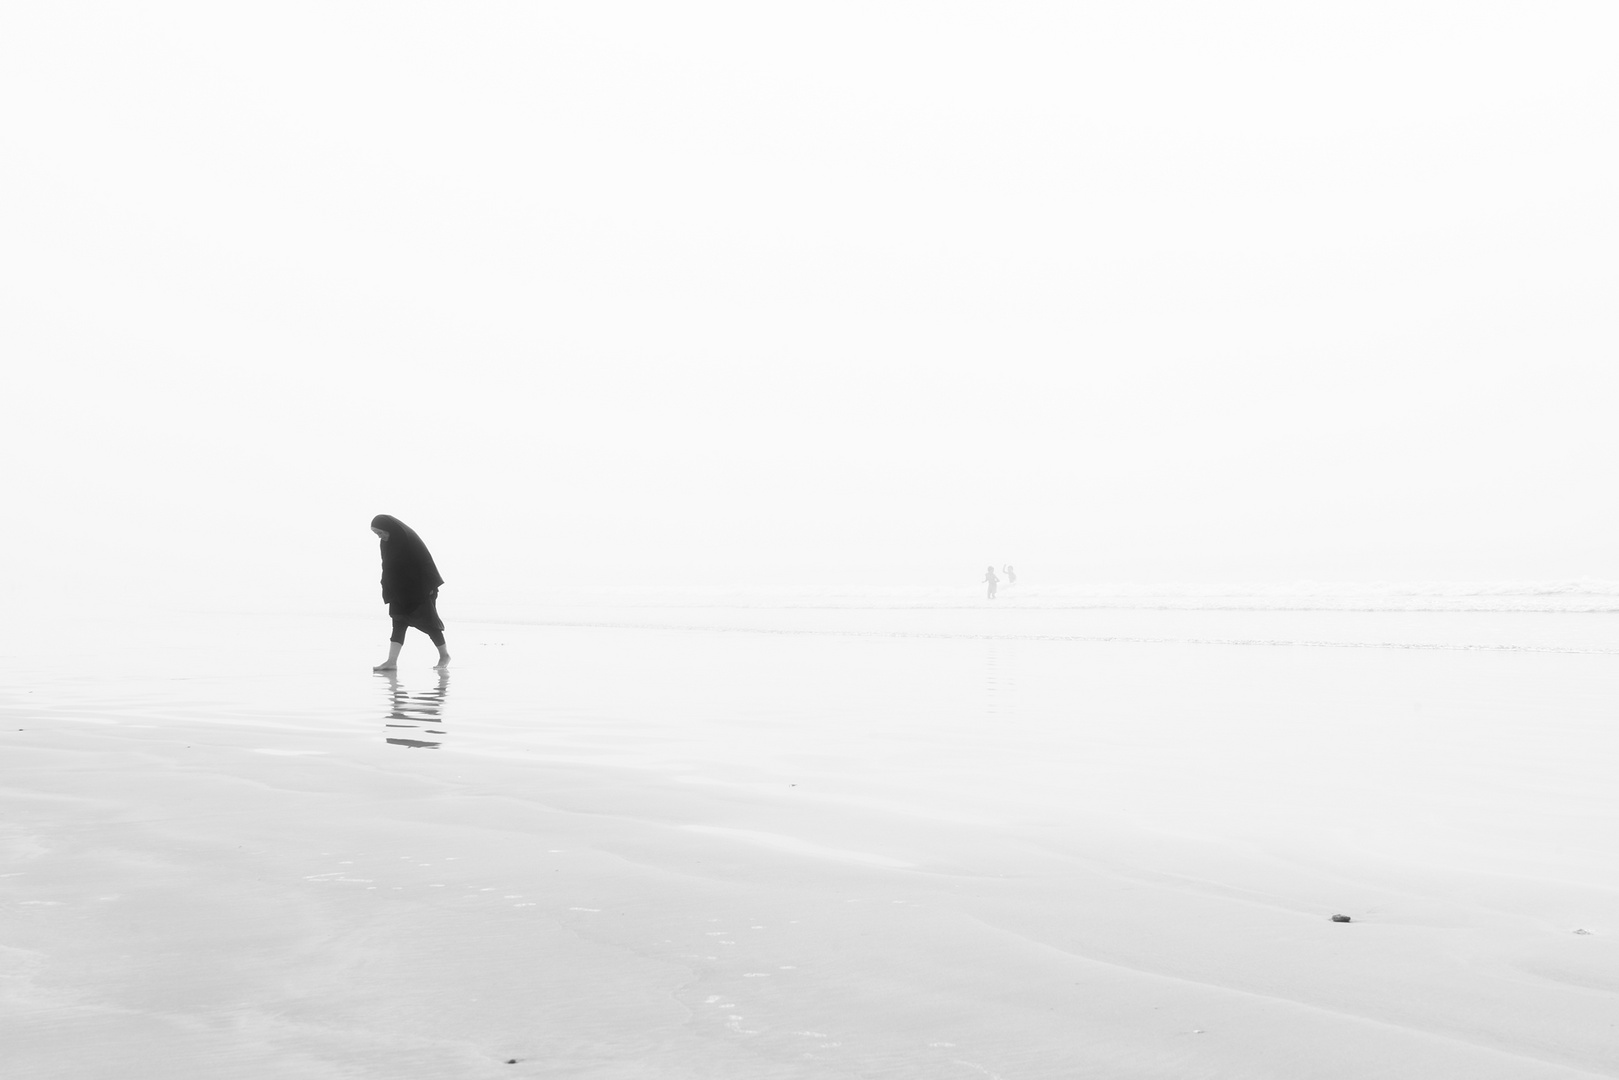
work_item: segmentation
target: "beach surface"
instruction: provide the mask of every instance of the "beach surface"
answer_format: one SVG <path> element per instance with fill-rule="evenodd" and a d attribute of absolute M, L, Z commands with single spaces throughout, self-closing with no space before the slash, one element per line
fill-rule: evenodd
<path fill-rule="evenodd" d="M 463 619 L 445 602 L 453 667 L 441 677 L 426 639 L 413 633 L 396 676 L 370 672 L 385 650 L 383 617 L 143 612 L 140 633 L 91 658 L 83 622 L 60 615 L 5 628 L 0 651 L 0 1076 L 24 1078 L 736 1078 L 1160 1078 L 1500 1080 L 1619 1076 L 1619 613 L 1596 611 L 1403 611 L 1024 606 L 1004 605 L 581 603 Z"/>

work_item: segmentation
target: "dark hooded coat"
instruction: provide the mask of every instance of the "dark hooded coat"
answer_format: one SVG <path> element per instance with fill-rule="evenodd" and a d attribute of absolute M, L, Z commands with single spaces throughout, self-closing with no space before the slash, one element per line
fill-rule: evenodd
<path fill-rule="evenodd" d="M 436 611 L 436 593 L 443 580 L 429 551 L 415 531 L 390 515 L 377 515 L 370 525 L 389 533 L 388 538 L 380 543 L 382 566 L 381 585 L 383 601 L 388 604 L 390 617 L 425 631 L 443 631 L 443 625 Z"/>

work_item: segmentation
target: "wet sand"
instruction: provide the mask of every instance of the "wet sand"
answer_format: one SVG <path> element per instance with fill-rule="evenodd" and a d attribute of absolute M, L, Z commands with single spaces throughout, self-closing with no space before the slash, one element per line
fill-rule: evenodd
<path fill-rule="evenodd" d="M 552 625 L 451 623 L 453 671 L 439 679 L 425 638 L 412 636 L 396 679 L 371 675 L 386 628 L 379 619 L 162 616 L 159 632 L 86 670 L 73 623 L 6 630 L 0 725 L 0 1072 L 9 1077 L 950 1077 L 1545 1078 L 1619 1074 L 1619 801 L 1614 616 L 1164 612 L 680 613 L 560 612 Z"/>

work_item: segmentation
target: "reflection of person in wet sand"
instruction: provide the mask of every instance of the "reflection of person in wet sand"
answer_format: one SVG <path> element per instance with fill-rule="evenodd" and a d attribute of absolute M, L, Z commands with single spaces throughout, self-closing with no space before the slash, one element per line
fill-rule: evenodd
<path fill-rule="evenodd" d="M 996 598 L 997 585 L 999 580 L 994 567 L 991 565 L 987 567 L 986 575 L 983 580 L 987 583 L 987 598 L 992 599 Z"/>
<path fill-rule="evenodd" d="M 443 581 L 426 546 L 414 531 L 390 515 L 378 515 L 371 523 L 372 531 L 380 537 L 382 568 L 381 584 L 383 601 L 388 604 L 393 625 L 388 659 L 373 668 L 377 671 L 395 670 L 407 628 L 414 627 L 427 634 L 439 651 L 438 668 L 446 668 L 450 659 L 443 634 L 443 625 L 436 610 L 436 598 Z"/>
<path fill-rule="evenodd" d="M 384 670 L 377 673 L 388 680 L 388 711 L 385 718 L 385 728 L 397 731 L 423 731 L 427 734 L 444 735 L 442 716 L 449 678 L 447 668 L 438 669 L 438 682 L 435 688 L 413 695 L 402 686 L 395 670 Z M 385 730 L 385 741 L 390 744 L 414 748 L 437 748 L 443 744 L 439 741 L 405 737 L 401 734 L 390 734 Z"/>

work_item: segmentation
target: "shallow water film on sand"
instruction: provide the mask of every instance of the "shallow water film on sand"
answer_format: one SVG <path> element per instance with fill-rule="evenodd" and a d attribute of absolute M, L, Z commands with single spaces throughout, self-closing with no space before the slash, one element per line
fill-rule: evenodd
<path fill-rule="evenodd" d="M 0 707 L 0 1075 L 22 1077 L 221 1077 L 1132 1078 L 1591 1077 L 1619 1075 L 1617 616 L 1606 612 L 1083 610 L 620 606 L 553 610 L 537 621 L 451 622 L 454 667 L 439 674 L 425 638 L 411 635 L 396 674 L 368 671 L 383 630 L 371 619 L 148 614 L 153 632 L 88 668 L 72 622 L 8 629 Z"/>

